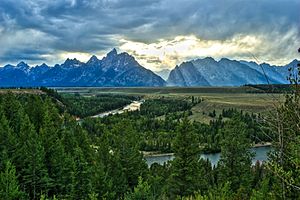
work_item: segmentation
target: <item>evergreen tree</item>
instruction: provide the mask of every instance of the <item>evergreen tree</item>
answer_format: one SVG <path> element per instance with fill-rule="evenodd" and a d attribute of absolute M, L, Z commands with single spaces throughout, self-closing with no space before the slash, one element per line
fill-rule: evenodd
<path fill-rule="evenodd" d="M 253 190 L 250 200 L 264 200 L 266 199 L 271 200 L 275 200 L 276 198 L 274 194 L 270 191 L 270 180 L 268 178 L 264 178 L 260 184 L 257 190 Z"/>
<path fill-rule="evenodd" d="M 144 181 L 143 180 L 140 176 L 139 178 L 138 184 L 134 189 L 134 191 L 126 194 L 124 200 L 155 200 L 155 199 L 151 193 L 150 187 L 148 183 Z"/>
<path fill-rule="evenodd" d="M 230 189 L 234 192 L 241 191 L 247 196 L 250 192 L 252 180 L 251 170 L 251 166 L 253 155 L 250 151 L 251 146 L 249 141 L 246 136 L 246 125 L 237 118 L 234 118 L 228 121 L 227 121 L 223 129 L 224 140 L 223 140 L 221 148 L 221 157 L 219 163 L 219 184 L 224 184 L 228 182 L 230 185 Z M 245 196 L 241 198 L 246 198 Z"/>
<path fill-rule="evenodd" d="M 115 141 L 117 145 L 115 150 L 114 155 L 119 161 L 127 181 L 127 185 L 132 189 L 138 184 L 138 176 L 145 176 L 147 170 L 147 166 L 143 158 L 143 156 L 139 151 L 139 144 L 137 134 L 132 126 L 125 120 L 125 121 L 119 123 L 114 126 L 112 133 L 117 136 Z"/>
<path fill-rule="evenodd" d="M 230 191 L 230 187 L 228 183 L 225 184 L 221 186 L 210 189 L 207 193 L 202 195 L 198 193 L 194 196 L 183 198 L 183 200 L 230 200 L 234 199 L 234 197 L 231 190 Z"/>
<path fill-rule="evenodd" d="M 9 124 L 2 110 L 1 105 L 0 106 L 0 172 L 3 168 L 4 169 L 5 162 L 10 158 L 12 149 L 13 143 L 12 143 L 14 139 L 12 136 L 10 126 L 9 128 Z"/>
<path fill-rule="evenodd" d="M 29 117 L 31 122 L 34 126 L 36 131 L 39 132 L 41 127 L 43 123 L 43 116 L 45 112 L 45 106 L 43 101 L 41 97 L 37 95 L 30 95 L 25 99 L 24 108 L 26 113 Z"/>
<path fill-rule="evenodd" d="M 105 199 L 110 199 L 114 196 L 110 194 L 114 193 L 113 192 L 112 189 L 112 181 L 108 174 L 105 170 L 105 167 L 103 161 L 100 159 L 98 154 L 96 154 L 95 162 L 94 162 L 91 170 L 92 176 L 92 185 L 93 189 L 92 190 L 102 198 Z"/>
<path fill-rule="evenodd" d="M 158 164 L 159 163 L 155 163 L 151 165 L 150 170 L 150 174 L 147 180 L 147 181 L 150 185 L 152 193 L 156 200 L 162 197 L 164 191 L 163 190 L 164 188 L 167 184 L 167 180 L 170 175 L 170 165 L 169 163 L 165 163 L 163 166 Z"/>
<path fill-rule="evenodd" d="M 21 198 L 22 196 L 22 192 L 20 191 L 15 168 L 10 161 L 7 161 L 4 168 L 3 172 L 0 173 L 0 199 L 7 200 L 16 200 Z"/>
<path fill-rule="evenodd" d="M 193 126 L 189 122 L 187 118 L 185 118 L 179 127 L 177 131 L 177 135 L 174 142 L 174 148 L 175 158 L 171 164 L 171 174 L 168 180 L 168 185 L 167 189 L 169 194 L 172 199 L 177 196 L 188 196 L 193 194 L 200 189 L 199 184 L 201 181 L 200 167 L 199 163 L 200 155 L 199 143 L 197 141 L 194 131 Z"/>
<path fill-rule="evenodd" d="M 75 194 L 74 199 L 87 199 L 89 194 L 90 194 L 93 192 L 92 187 L 92 181 L 91 174 L 92 170 L 91 167 L 84 157 L 84 155 L 81 149 L 78 147 L 79 148 L 75 148 L 74 153 L 75 155 L 74 160 L 76 169 L 75 170 L 76 183 L 75 186 Z"/>
<path fill-rule="evenodd" d="M 43 193 L 47 193 L 48 187 L 50 183 L 50 180 L 48 176 L 48 172 L 46 167 L 44 163 L 45 159 L 45 153 L 40 139 L 29 119 L 27 115 L 25 115 L 23 120 L 21 123 L 21 139 L 23 142 L 20 147 L 19 151 L 17 153 L 17 161 L 19 165 L 20 180 L 21 188 L 25 190 L 29 194 L 32 199 L 37 199 Z"/>
<path fill-rule="evenodd" d="M 58 141 L 59 141 L 57 132 L 60 131 L 54 126 L 54 122 L 50 117 L 50 110 L 46 109 L 44 104 L 43 108 L 44 112 L 42 116 L 40 118 L 41 123 L 38 126 L 39 130 L 39 137 L 41 140 L 44 149 L 45 155 L 45 164 L 48 170 L 49 174 L 49 176 L 52 180 L 51 184 L 49 189 L 55 188 L 56 191 L 57 187 L 57 183 L 58 185 L 57 179 L 61 174 L 61 169 L 62 171 L 60 164 L 61 164 L 63 160 L 60 160 L 57 164 L 57 161 L 55 164 L 56 159 L 61 157 L 63 154 L 63 149 L 59 146 Z M 51 194 L 51 189 L 50 192 Z"/>
<path fill-rule="evenodd" d="M 9 125 L 14 133 L 16 134 L 20 133 L 21 122 L 25 113 L 24 110 L 24 109 L 21 104 L 17 99 L 16 95 L 12 94 L 13 93 L 9 93 L 5 95 L 4 96 L 2 102 L 3 107 L 3 111 L 9 123 Z"/>

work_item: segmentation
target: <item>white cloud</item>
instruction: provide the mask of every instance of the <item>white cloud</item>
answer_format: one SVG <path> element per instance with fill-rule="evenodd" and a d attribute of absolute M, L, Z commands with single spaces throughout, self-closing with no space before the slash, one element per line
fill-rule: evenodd
<path fill-rule="evenodd" d="M 66 60 L 68 58 L 73 59 L 75 58 L 81 61 L 82 62 L 87 62 L 91 56 L 89 53 L 75 52 L 62 52 L 64 53 L 60 53 L 59 56 L 60 59 L 58 60 Z"/>
<path fill-rule="evenodd" d="M 272 64 L 282 65 L 287 63 L 296 58 L 297 54 L 292 52 L 296 50 L 296 43 L 290 44 L 290 48 L 282 55 L 282 49 L 289 44 L 289 41 L 297 41 L 297 30 L 288 31 L 283 38 L 282 35 L 274 33 L 266 36 L 264 35 L 246 35 L 238 34 L 229 39 L 223 40 L 204 40 L 194 35 L 184 36 L 178 36 L 172 39 L 161 39 L 153 43 L 138 42 L 122 39 L 120 49 L 128 52 L 134 55 L 141 64 L 149 69 L 156 70 L 163 68 L 172 68 L 184 61 L 199 58 L 208 57 L 212 57 L 216 59 L 219 59 L 224 57 L 238 60 L 242 59 L 249 60 L 255 60 L 253 56 L 257 57 L 260 62 L 269 62 Z M 273 42 L 278 40 L 281 42 Z"/>

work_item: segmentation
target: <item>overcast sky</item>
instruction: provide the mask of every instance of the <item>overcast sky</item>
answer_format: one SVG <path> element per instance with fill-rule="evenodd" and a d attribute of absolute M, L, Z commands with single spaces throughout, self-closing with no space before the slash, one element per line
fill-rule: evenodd
<path fill-rule="evenodd" d="M 268 62 L 272 64 L 285 64 L 298 57 L 297 50 L 300 46 L 300 0 L 0 0 L 0 65 L 10 63 L 15 64 L 22 60 L 32 65 L 44 63 L 51 65 L 62 62 L 67 58 L 77 58 L 82 61 L 88 60 L 90 56 L 94 54 L 101 58 L 114 47 L 121 52 L 125 51 L 133 55 L 144 67 L 156 70 L 166 68 L 171 68 L 185 60 L 210 56 L 217 59 L 224 58 L 252 60 L 254 54 L 260 62 Z"/>

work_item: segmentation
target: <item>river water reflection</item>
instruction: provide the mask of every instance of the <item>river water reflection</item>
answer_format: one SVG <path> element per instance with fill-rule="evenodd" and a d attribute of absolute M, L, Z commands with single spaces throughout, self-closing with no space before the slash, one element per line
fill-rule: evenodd
<path fill-rule="evenodd" d="M 253 160 L 252 159 L 252 164 L 255 164 L 257 160 L 258 161 L 262 162 L 267 160 L 268 158 L 268 152 L 273 148 L 269 146 L 263 146 L 265 147 L 260 147 L 252 148 L 251 151 L 255 152 L 255 156 Z M 174 159 L 174 156 L 172 155 L 165 155 L 163 156 L 155 156 L 145 157 L 148 166 L 150 166 L 154 163 L 163 164 L 168 161 Z M 220 153 L 213 153 L 209 154 L 201 154 L 200 157 L 206 160 L 207 159 L 209 159 L 212 164 L 213 165 L 217 165 L 217 164 L 220 159 Z"/>
<path fill-rule="evenodd" d="M 141 101 L 133 101 L 128 105 L 123 108 L 113 110 L 105 112 L 92 116 L 92 118 L 102 118 L 110 115 L 121 114 L 125 112 L 129 112 L 133 111 L 140 110 L 140 107 L 143 102 L 144 104 L 144 100 L 139 100 Z"/>

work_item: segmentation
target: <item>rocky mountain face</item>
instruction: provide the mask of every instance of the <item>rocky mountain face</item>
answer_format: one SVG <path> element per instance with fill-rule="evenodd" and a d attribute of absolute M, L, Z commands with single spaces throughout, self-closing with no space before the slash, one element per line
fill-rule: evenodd
<path fill-rule="evenodd" d="M 134 86 L 138 87 L 175 86 L 238 86 L 248 84 L 265 84 L 269 83 L 276 84 L 284 84 L 289 83 L 287 77 L 290 73 L 288 68 L 295 68 L 294 74 L 298 73 L 296 67 L 299 61 L 295 60 L 284 66 L 272 66 L 266 63 L 260 65 L 254 62 L 230 60 L 225 58 L 217 61 L 210 57 L 184 62 L 170 71 L 164 70 L 154 73 L 139 64 L 134 57 L 125 52 L 118 54 L 115 48 L 103 58 L 99 60 L 96 56 L 92 56 L 88 62 L 84 63 L 76 59 L 68 59 L 62 64 L 57 64 L 51 68 L 45 64 L 32 67 L 21 61 L 17 66 L 9 65 L 0 68 L 0 87 L 31 87 L 46 86 L 63 87 L 74 86 L 115 87 L 129 87 Z"/>
<path fill-rule="evenodd" d="M 289 72 L 288 68 L 296 68 L 298 60 L 293 60 L 290 64 L 283 66 L 271 66 L 268 64 L 264 63 L 260 65 L 254 62 L 243 61 L 239 61 L 231 60 L 224 58 L 219 61 L 217 61 L 209 57 L 207 58 L 194 60 L 187 62 L 182 63 L 180 66 L 176 66 L 171 72 L 167 80 L 167 85 L 172 86 L 238 86 L 248 84 L 265 84 L 269 83 L 274 84 L 285 84 L 289 83 L 287 79 Z"/>
<path fill-rule="evenodd" d="M 180 65 L 181 66 L 176 66 L 174 70 L 171 71 L 169 77 L 167 81 L 169 85 L 174 86 L 197 86 L 199 85 L 204 86 L 208 86 L 210 85 L 208 81 L 204 78 L 204 76 L 200 73 L 192 62 L 185 62 Z"/>
<path fill-rule="evenodd" d="M 111 87 L 142 86 L 149 87 L 163 86 L 167 83 L 162 78 L 151 71 L 141 66 L 133 57 L 126 53 L 117 53 L 116 48 L 111 51 L 104 58 L 100 60 L 96 56 L 92 56 L 89 61 L 85 63 L 81 62 L 76 59 L 68 59 L 62 64 L 57 64 L 53 67 L 50 67 L 45 64 L 34 67 L 29 66 L 23 62 L 19 63 L 17 66 L 7 65 L 0 69 L 0 87 L 12 87 L 45 86 L 60 86 L 64 87 L 69 86 L 104 86 Z"/>

